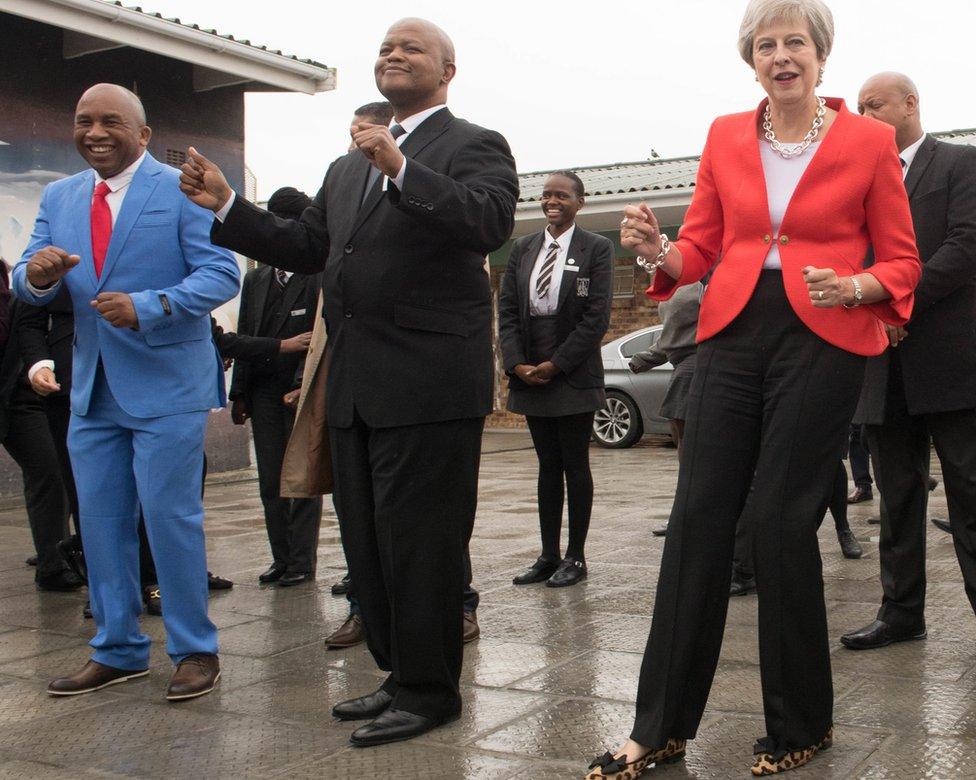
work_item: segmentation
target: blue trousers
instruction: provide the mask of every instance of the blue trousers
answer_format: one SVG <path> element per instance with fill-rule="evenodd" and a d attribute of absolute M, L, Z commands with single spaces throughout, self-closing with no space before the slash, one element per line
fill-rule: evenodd
<path fill-rule="evenodd" d="M 77 488 L 89 578 L 90 601 L 97 632 L 91 643 L 94 661 L 120 669 L 139 670 L 148 668 L 150 639 L 139 628 L 142 601 L 139 572 L 138 512 L 141 504 L 161 590 L 168 653 L 175 664 L 191 653 L 218 653 L 217 629 L 207 616 L 208 588 L 200 477 L 203 464 L 203 447 L 208 413 L 204 411 L 144 419 L 129 416 L 118 405 L 99 366 L 87 415 L 71 415 L 68 444 Z"/>

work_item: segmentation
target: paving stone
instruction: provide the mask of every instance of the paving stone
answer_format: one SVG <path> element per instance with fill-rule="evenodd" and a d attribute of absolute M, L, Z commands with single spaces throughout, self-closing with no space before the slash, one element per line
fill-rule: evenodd
<path fill-rule="evenodd" d="M 934 780 L 972 780 L 976 763 L 976 740 L 908 733 L 894 736 L 881 745 L 859 769 L 857 776 L 863 780 L 917 780 L 922 777 Z"/>

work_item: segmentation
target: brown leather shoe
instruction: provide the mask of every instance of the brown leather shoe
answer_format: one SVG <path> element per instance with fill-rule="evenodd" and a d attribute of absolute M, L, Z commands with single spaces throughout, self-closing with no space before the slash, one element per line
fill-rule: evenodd
<path fill-rule="evenodd" d="M 324 640 L 327 649 L 342 649 L 354 646 L 361 643 L 365 640 L 364 625 L 361 616 L 357 614 L 350 614 L 344 623 L 332 634 Z"/>
<path fill-rule="evenodd" d="M 468 643 L 480 638 L 480 627 L 478 623 L 476 611 L 469 611 L 465 610 L 463 613 L 463 643 Z"/>
<path fill-rule="evenodd" d="M 217 655 L 200 653 L 188 655 L 179 664 L 171 679 L 165 698 L 170 701 L 179 701 L 198 697 L 207 694 L 213 690 L 220 678 L 219 660 Z"/>
<path fill-rule="evenodd" d="M 125 670 L 112 667 L 89 660 L 81 670 L 73 675 L 53 680 L 48 686 L 47 691 L 51 696 L 73 696 L 96 691 L 106 687 L 148 675 L 148 669 L 140 670 Z"/>

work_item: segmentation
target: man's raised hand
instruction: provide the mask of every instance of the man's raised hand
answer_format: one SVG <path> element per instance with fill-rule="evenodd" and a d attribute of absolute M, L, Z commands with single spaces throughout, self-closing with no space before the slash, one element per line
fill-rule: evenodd
<path fill-rule="evenodd" d="M 80 256 L 67 253 L 66 251 L 54 246 L 49 246 L 41 249 L 34 254 L 28 262 L 26 271 L 28 280 L 33 287 L 41 289 L 49 287 L 58 281 L 80 262 Z"/>
<path fill-rule="evenodd" d="M 180 189 L 192 202 L 204 208 L 217 212 L 227 203 L 233 192 L 220 168 L 203 156 L 194 147 L 189 147 L 186 162 L 181 166 Z"/>
<path fill-rule="evenodd" d="M 404 156 L 400 151 L 395 139 L 386 125 L 379 125 L 367 123 L 359 123 L 351 126 L 351 135 L 355 144 L 375 167 L 391 179 L 398 175 L 403 164 Z"/>

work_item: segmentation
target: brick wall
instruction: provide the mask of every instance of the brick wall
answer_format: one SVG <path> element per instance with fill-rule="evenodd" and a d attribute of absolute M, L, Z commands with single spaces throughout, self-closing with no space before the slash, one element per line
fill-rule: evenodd
<path fill-rule="evenodd" d="M 614 340 L 630 332 L 658 323 L 657 303 L 648 299 L 644 292 L 648 285 L 648 275 L 640 269 L 634 274 L 633 295 L 626 297 L 618 296 L 613 299 L 610 326 L 603 340 L 604 344 Z M 525 428 L 525 417 L 505 411 L 505 400 L 507 396 L 507 378 L 501 368 L 499 360 L 496 373 L 496 408 L 500 409 L 489 416 L 486 425 L 491 428 Z M 497 295 L 502 277 L 505 270 L 504 266 L 493 266 L 491 270 L 491 280 L 493 292 Z M 634 265 L 634 257 L 618 256 L 615 265 L 629 267 Z"/>

